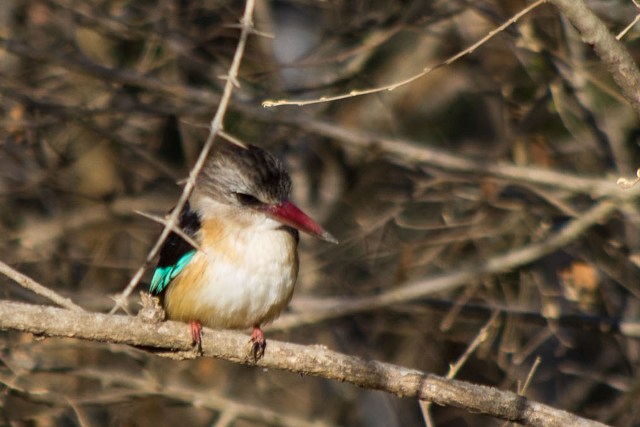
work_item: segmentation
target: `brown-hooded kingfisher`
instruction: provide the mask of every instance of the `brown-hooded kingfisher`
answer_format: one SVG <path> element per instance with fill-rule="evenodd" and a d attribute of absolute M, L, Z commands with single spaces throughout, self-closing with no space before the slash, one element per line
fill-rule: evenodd
<path fill-rule="evenodd" d="M 171 233 L 161 249 L 159 261 L 150 285 L 150 294 L 159 295 L 169 319 L 190 322 L 193 341 L 200 347 L 202 327 L 239 329 L 253 328 L 251 337 L 253 356 L 260 358 L 267 344 L 260 326 L 277 318 L 291 300 L 297 277 L 299 262 L 297 248 L 299 239 L 298 230 L 332 243 L 337 243 L 336 239 L 289 200 L 292 185 L 290 176 L 281 162 L 267 151 L 252 145 L 241 146 L 232 142 L 218 141 L 212 148 L 189 199 L 181 213 L 179 227 L 200 246 L 197 250 L 176 233 Z"/>

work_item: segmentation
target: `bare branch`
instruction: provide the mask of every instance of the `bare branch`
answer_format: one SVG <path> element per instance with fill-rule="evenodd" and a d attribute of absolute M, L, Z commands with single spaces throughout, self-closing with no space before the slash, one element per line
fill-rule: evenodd
<path fill-rule="evenodd" d="M 551 0 L 578 30 L 584 42 L 592 46 L 597 54 L 606 66 L 609 72 L 622 90 L 622 94 L 637 114 L 640 116 L 640 70 L 630 54 L 618 40 L 612 35 L 604 24 L 585 4 L 583 0 Z"/>
<path fill-rule="evenodd" d="M 304 346 L 270 340 L 268 350 L 256 366 L 278 369 L 304 375 L 318 376 L 333 380 L 345 381 L 363 388 L 382 390 L 403 397 L 409 397 L 457 407 L 530 426 L 603 426 L 603 424 L 585 419 L 528 399 L 511 392 L 444 378 L 431 374 L 377 361 L 369 361 L 335 352 L 320 346 Z M 163 349 L 190 351 L 192 346 L 189 328 L 179 322 L 146 323 L 140 319 L 127 316 L 77 312 L 56 308 L 4 301 L 0 303 L 0 329 L 13 330 L 54 337 L 66 337 Z M 239 332 L 204 329 L 205 338 L 202 344 L 203 355 L 249 365 L 255 364 L 247 351 L 247 337 Z"/>
<path fill-rule="evenodd" d="M 200 247 L 196 241 L 185 233 L 185 232 L 178 227 L 173 224 L 171 231 L 175 233 L 187 242 L 192 248 L 196 249 L 200 249 Z M 150 214 L 138 210 L 134 210 L 134 212 L 144 217 L 160 224 L 167 225 L 168 223 L 166 219 Z"/>
<path fill-rule="evenodd" d="M 546 186 L 554 189 L 568 191 L 572 193 L 583 193 L 593 197 L 610 196 L 620 197 L 625 199 L 638 197 L 640 191 L 624 191 L 615 182 L 595 177 L 591 177 L 551 170 L 539 167 L 524 167 L 501 161 L 489 161 L 482 159 L 459 155 L 448 151 L 430 147 L 423 142 L 391 137 L 343 127 L 331 122 L 301 117 L 292 117 L 288 121 L 305 128 L 308 132 L 314 132 L 323 136 L 341 141 L 354 147 L 380 150 L 407 164 L 417 163 L 431 166 L 453 172 L 460 172 L 487 175 L 513 182 L 525 183 Z"/>
<path fill-rule="evenodd" d="M 33 292 L 50 300 L 60 306 L 78 312 L 84 312 L 83 308 L 75 304 L 71 299 L 63 297 L 50 289 L 40 284 L 34 280 L 19 272 L 12 268 L 4 262 L 0 261 L 0 272 L 13 280 L 21 286 L 32 291 Z"/>

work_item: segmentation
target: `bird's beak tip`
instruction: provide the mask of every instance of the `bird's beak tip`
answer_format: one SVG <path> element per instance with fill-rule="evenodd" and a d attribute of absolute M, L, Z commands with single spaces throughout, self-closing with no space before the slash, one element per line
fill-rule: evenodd
<path fill-rule="evenodd" d="M 333 235 L 326 231 L 325 230 L 323 234 L 319 236 L 321 239 L 330 243 L 337 244 L 339 244 L 339 242 Z"/>

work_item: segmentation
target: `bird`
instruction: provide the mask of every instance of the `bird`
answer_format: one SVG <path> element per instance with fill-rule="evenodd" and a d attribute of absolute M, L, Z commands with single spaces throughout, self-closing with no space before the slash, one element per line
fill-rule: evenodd
<path fill-rule="evenodd" d="M 157 265 L 150 284 L 149 293 L 159 297 L 168 319 L 189 322 L 193 342 L 201 352 L 202 325 L 216 329 L 252 329 L 250 341 L 252 354 L 256 360 L 263 356 L 266 346 L 266 340 L 261 327 L 277 318 L 291 301 L 299 270 L 298 244 L 300 231 L 328 242 L 339 243 L 332 235 L 290 201 L 292 181 L 282 162 L 266 150 L 254 145 L 220 141 L 214 144 L 195 182 L 194 188 L 179 216 L 179 227 L 182 233 L 171 232 L 161 248 Z"/>

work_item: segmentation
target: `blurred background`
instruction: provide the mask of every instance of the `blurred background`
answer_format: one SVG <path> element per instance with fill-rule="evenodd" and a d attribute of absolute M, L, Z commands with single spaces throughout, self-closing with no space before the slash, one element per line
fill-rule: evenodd
<path fill-rule="evenodd" d="M 439 292 L 430 292 L 428 278 L 445 277 L 499 260 L 501 256 L 552 237 L 608 196 L 593 186 L 614 187 L 618 176 L 633 177 L 640 163 L 640 124 L 597 57 L 553 6 L 544 4 L 467 56 L 393 91 L 306 106 L 261 107 L 265 99 L 311 99 L 396 83 L 465 49 L 528 5 L 522 0 L 435 1 L 271 1 L 257 0 L 254 21 L 259 34 L 250 36 L 224 129 L 241 140 L 267 148 L 284 160 L 294 178 L 294 201 L 342 241 L 337 247 L 302 236 L 300 277 L 290 308 L 267 332 L 269 338 L 304 344 L 321 344 L 341 352 L 444 375 L 496 312 L 486 339 L 457 373 L 458 379 L 519 391 L 539 357 L 525 395 L 576 414 L 620 426 L 640 425 L 638 340 L 598 326 L 621 319 L 636 320 L 640 307 L 638 205 L 632 200 L 618 205 L 562 248 L 508 268 L 497 268 Z M 2 0 L 0 8 L 0 259 L 86 308 L 106 313 L 150 250 L 162 227 L 133 211 L 164 215 L 173 205 L 207 135 L 237 42 L 244 1 Z M 19 426 L 158 426 L 425 426 L 418 402 L 344 384 L 206 359 L 176 362 L 123 346 L 1 332 L 0 337 L 0 424 Z M 587 2 L 615 34 L 625 28 L 640 10 L 630 0 L 602 0 Z M 502 426 L 500 421 L 448 407 L 430 409 L 435 426 Z M 426 286 L 417 297 L 338 313 L 343 305 L 424 281 Z M 0 276 L 1 298 L 40 304 L 50 303 Z M 640 56 L 639 32 L 633 29 L 621 39 L 636 59 Z M 131 315 L 139 309 L 137 290 L 128 305 Z M 138 290 L 147 290 L 149 270 Z"/>

